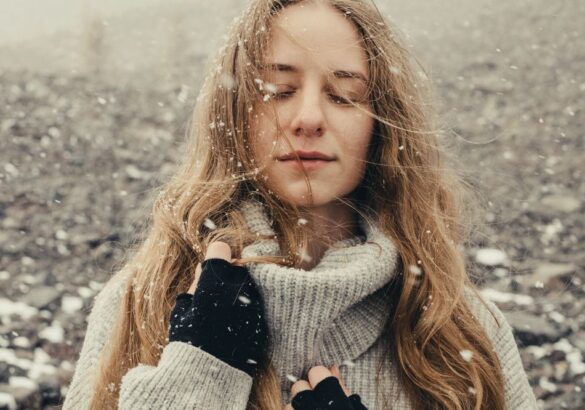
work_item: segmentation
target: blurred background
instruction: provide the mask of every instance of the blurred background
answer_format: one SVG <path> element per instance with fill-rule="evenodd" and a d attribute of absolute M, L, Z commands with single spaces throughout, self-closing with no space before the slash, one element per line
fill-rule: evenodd
<path fill-rule="evenodd" d="M 185 137 L 186 124 L 215 49 L 221 45 L 229 23 L 245 7 L 246 0 L 104 0 L 97 2 L 74 0 L 2 0 L 0 7 L 0 409 L 59 408 L 67 389 L 84 337 L 87 316 L 94 298 L 151 210 L 155 190 L 173 170 Z M 485 296 L 499 304 L 513 327 L 530 382 L 543 409 L 585 409 L 585 289 L 584 204 L 585 2 L 578 0 L 467 1 L 463 0 L 377 0 L 375 4 L 401 31 L 436 88 L 436 106 L 446 131 L 442 136 L 469 182 L 477 189 L 488 209 L 465 250 L 469 269 Z"/>

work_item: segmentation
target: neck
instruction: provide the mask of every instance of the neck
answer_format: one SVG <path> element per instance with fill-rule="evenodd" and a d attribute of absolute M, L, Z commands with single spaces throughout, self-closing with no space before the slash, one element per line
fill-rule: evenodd
<path fill-rule="evenodd" d="M 358 221 L 358 214 L 351 207 L 344 203 L 337 201 L 333 201 L 326 204 L 314 207 L 302 207 L 300 210 L 302 216 L 314 230 L 310 234 L 308 245 L 305 251 L 306 257 L 301 266 L 302 270 L 310 270 L 318 264 L 329 245 L 323 238 L 332 243 L 342 240 L 351 238 L 363 234 Z"/>

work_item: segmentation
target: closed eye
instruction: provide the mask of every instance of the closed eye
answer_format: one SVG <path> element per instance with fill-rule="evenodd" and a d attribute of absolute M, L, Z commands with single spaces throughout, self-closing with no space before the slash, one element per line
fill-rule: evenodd
<path fill-rule="evenodd" d="M 352 105 L 350 100 L 347 99 L 343 97 L 338 96 L 334 94 L 328 94 L 330 99 L 335 103 L 341 105 L 348 105 L 346 106 Z M 294 92 L 295 91 L 286 91 L 288 92 L 284 92 L 274 93 L 272 98 L 276 100 L 284 100 L 291 97 Z"/>
<path fill-rule="evenodd" d="M 289 98 L 292 94 L 293 92 L 291 91 L 289 92 L 284 92 L 274 93 L 272 98 L 277 100 L 281 100 Z"/>
<path fill-rule="evenodd" d="M 342 105 L 351 105 L 351 101 L 343 97 L 338 96 L 333 94 L 329 94 L 329 97 L 336 103 Z"/>

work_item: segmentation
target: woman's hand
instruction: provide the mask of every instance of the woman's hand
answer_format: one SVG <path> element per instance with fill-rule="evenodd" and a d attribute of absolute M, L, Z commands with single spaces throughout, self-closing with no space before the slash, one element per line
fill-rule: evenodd
<path fill-rule="evenodd" d="M 204 261 L 196 267 L 195 280 L 187 293 L 178 294 L 170 319 L 169 342 L 183 342 L 198 347 L 233 367 L 237 368 L 254 377 L 262 359 L 268 342 L 268 329 L 264 317 L 264 309 L 261 296 L 246 267 L 231 265 L 231 250 L 227 244 L 222 242 L 215 242 L 209 245 Z"/>
<path fill-rule="evenodd" d="M 349 389 L 345 385 L 341 378 L 337 364 L 329 369 L 323 366 L 317 366 L 310 369 L 308 373 L 309 381 L 301 380 L 294 383 L 291 388 L 292 396 L 292 402 L 284 407 L 284 410 L 316 410 L 320 409 L 343 410 L 368 410 L 361 402 L 361 397 L 357 394 L 350 395 Z"/>

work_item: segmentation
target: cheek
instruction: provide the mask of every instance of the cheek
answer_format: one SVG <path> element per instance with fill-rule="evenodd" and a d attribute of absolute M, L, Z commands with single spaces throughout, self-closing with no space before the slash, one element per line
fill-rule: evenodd
<path fill-rule="evenodd" d="M 365 167 L 365 162 L 367 158 L 368 148 L 371 141 L 374 124 L 374 120 L 362 114 L 352 117 L 354 121 L 349 123 L 346 129 L 349 131 L 346 135 L 345 150 L 351 161 L 357 164 L 361 167 Z"/>
<path fill-rule="evenodd" d="M 347 131 L 343 145 L 343 154 L 345 158 L 345 168 L 348 175 L 351 175 L 351 184 L 359 183 L 363 177 L 367 166 L 368 147 L 371 142 L 374 120 L 363 115 L 362 118 L 354 117 L 355 121 L 352 125 L 347 127 Z"/>
<path fill-rule="evenodd" d="M 274 138 L 274 130 L 266 114 L 259 113 L 252 118 L 249 137 L 252 153 L 256 162 L 261 162 L 266 159 L 270 152 L 272 147 L 272 142 Z"/>

